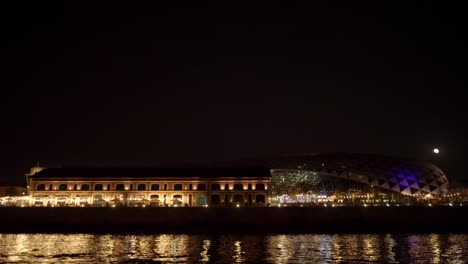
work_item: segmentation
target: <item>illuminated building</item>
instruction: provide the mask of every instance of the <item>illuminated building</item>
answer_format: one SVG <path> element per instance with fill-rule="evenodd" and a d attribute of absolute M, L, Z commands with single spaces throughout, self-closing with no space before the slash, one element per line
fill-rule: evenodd
<path fill-rule="evenodd" d="M 286 156 L 238 163 L 230 168 L 128 169 L 82 169 L 51 168 L 33 172 L 28 177 L 30 181 L 31 205 L 42 206 L 52 205 L 57 206 L 107 206 L 228 206 L 287 205 L 307 206 L 312 205 L 328 206 L 351 205 L 379 205 L 383 206 L 425 204 L 456 200 L 449 192 L 449 181 L 441 169 L 430 163 L 386 156 L 339 153 L 324 153 L 295 156 Z M 254 169 L 259 167 L 272 169 Z"/>
<path fill-rule="evenodd" d="M 432 200 L 439 201 L 443 200 L 449 189 L 449 181 L 441 169 L 431 163 L 393 157 L 375 155 L 340 153 L 322 153 L 306 155 L 277 157 L 264 162 L 272 169 L 272 186 L 271 191 L 272 203 L 285 204 L 304 204 L 331 203 L 337 205 L 353 205 L 376 204 L 387 206 L 400 203 L 405 204 L 427 203 Z"/>
<path fill-rule="evenodd" d="M 267 204 L 271 176 L 269 169 L 257 168 L 133 168 L 45 168 L 28 175 L 31 198 L 31 205 L 36 206 L 145 206 L 228 206 L 236 204 L 242 206 L 262 206 Z"/>

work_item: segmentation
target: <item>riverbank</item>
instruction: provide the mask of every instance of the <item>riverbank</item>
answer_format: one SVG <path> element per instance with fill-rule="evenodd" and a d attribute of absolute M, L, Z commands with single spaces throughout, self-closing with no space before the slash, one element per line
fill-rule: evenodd
<path fill-rule="evenodd" d="M 108 208 L 40 208 L 2 207 L 0 211 L 0 233 L 195 233 L 351 233 L 468 233 L 468 207 L 359 207 L 313 208 L 309 207 L 283 208 L 272 207 L 256 208 Z"/>

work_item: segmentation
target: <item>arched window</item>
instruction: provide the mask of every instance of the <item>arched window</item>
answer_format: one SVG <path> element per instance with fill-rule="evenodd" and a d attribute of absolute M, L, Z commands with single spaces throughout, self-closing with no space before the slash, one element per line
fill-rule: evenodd
<path fill-rule="evenodd" d="M 219 205 L 221 203 L 220 198 L 220 196 L 218 195 L 211 195 L 211 204 L 215 205 Z"/>
<path fill-rule="evenodd" d="M 138 188 L 137 186 L 138 190 L 142 191 L 140 190 L 146 190 L 146 184 L 138 184 Z"/>
<path fill-rule="evenodd" d="M 173 195 L 173 204 L 176 205 L 182 205 L 182 195 Z"/>
<path fill-rule="evenodd" d="M 101 184 L 95 184 L 94 189 L 95 190 L 99 191 L 103 190 L 103 185 Z"/>
<path fill-rule="evenodd" d="M 265 196 L 263 195 L 256 195 L 256 203 L 260 203 L 265 204 Z"/>
<path fill-rule="evenodd" d="M 206 190 L 206 184 L 197 184 L 197 190 Z"/>
<path fill-rule="evenodd" d="M 117 184 L 116 186 L 116 190 L 120 190 L 120 191 L 124 190 L 125 187 L 124 184 Z"/>
<path fill-rule="evenodd" d="M 256 190 L 265 190 L 265 184 L 259 183 L 257 184 L 256 185 Z"/>
<path fill-rule="evenodd" d="M 234 195 L 233 200 L 234 203 L 237 203 L 242 204 L 244 202 L 243 197 L 242 195 Z"/>
<path fill-rule="evenodd" d="M 234 184 L 234 190 L 243 190 L 243 185 L 241 184 Z"/>
<path fill-rule="evenodd" d="M 220 190 L 220 184 L 212 184 L 211 186 L 211 190 Z"/>
<path fill-rule="evenodd" d="M 182 184 L 174 184 L 174 190 L 182 190 Z"/>
<path fill-rule="evenodd" d="M 151 190 L 159 190 L 160 186 L 159 188 L 159 184 L 152 184 L 151 186 Z"/>
<path fill-rule="evenodd" d="M 36 186 L 36 190 L 45 190 L 45 185 L 43 184 L 39 184 Z"/>
<path fill-rule="evenodd" d="M 82 190 L 90 190 L 90 188 L 89 184 L 82 184 L 81 189 Z"/>
<path fill-rule="evenodd" d="M 67 190 L 67 184 L 60 184 L 59 186 L 59 190 Z"/>

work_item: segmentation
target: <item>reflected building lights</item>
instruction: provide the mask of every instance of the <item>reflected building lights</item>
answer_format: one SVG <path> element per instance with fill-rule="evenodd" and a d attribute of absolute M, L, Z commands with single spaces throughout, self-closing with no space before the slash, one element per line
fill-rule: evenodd
<path fill-rule="evenodd" d="M 202 262 L 209 262 L 210 260 L 210 255 L 208 253 L 211 245 L 211 241 L 209 240 L 203 240 L 203 244 L 202 246 L 203 250 L 200 254 L 201 259 L 199 260 Z"/>
<path fill-rule="evenodd" d="M 242 251 L 241 242 L 242 241 L 238 241 L 240 240 L 234 242 L 234 250 L 233 261 L 236 263 L 240 263 L 244 262 L 244 260 L 243 256 L 244 252 Z"/>

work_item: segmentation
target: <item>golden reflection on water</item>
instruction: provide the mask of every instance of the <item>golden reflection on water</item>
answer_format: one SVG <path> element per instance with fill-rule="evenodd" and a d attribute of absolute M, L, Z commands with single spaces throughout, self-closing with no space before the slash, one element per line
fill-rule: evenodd
<path fill-rule="evenodd" d="M 394 239 L 391 234 L 386 234 L 384 237 L 383 244 L 384 242 L 384 247 L 383 254 L 385 254 L 387 261 L 387 263 L 398 263 L 398 261 L 396 259 L 396 255 L 394 251 L 394 249 L 396 245 L 396 243 Z"/>
<path fill-rule="evenodd" d="M 468 257 L 468 234 L 393 235 L 387 234 L 349 235 L 270 235 L 266 236 L 230 235 L 217 236 L 189 235 L 104 235 L 78 234 L 68 235 L 62 234 L 0 234 L 0 263 L 112 263 L 119 262 L 136 263 L 147 262 L 172 263 L 318 263 L 464 263 Z"/>
<path fill-rule="evenodd" d="M 235 263 L 242 263 L 244 260 L 243 256 L 244 252 L 242 250 L 241 244 L 242 242 L 238 240 L 234 242 L 234 250 L 233 259 Z"/>
<path fill-rule="evenodd" d="M 187 249 L 188 235 L 158 235 L 154 240 L 154 251 L 158 257 L 157 257 L 152 260 L 157 261 L 165 262 L 169 261 L 172 262 L 176 260 L 181 261 L 179 262 L 184 262 L 188 260 Z"/>
<path fill-rule="evenodd" d="M 440 246 L 439 235 L 437 234 L 433 234 L 431 235 L 430 236 L 430 242 L 432 250 L 433 256 L 432 264 L 433 263 L 440 263 L 441 261 L 441 250 Z"/>
<path fill-rule="evenodd" d="M 211 242 L 210 240 L 203 240 L 203 250 L 200 254 L 201 258 L 200 261 L 203 262 L 209 262 L 210 260 L 210 254 L 209 256 L 208 252 L 210 248 Z"/>
<path fill-rule="evenodd" d="M 381 255 L 380 252 L 380 247 L 379 242 L 380 242 L 377 235 L 365 235 L 363 241 L 363 243 L 365 258 L 368 261 L 374 262 L 378 260 Z"/>

